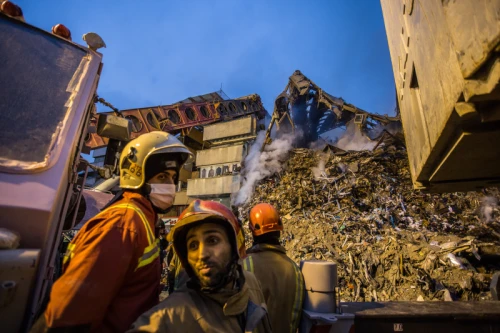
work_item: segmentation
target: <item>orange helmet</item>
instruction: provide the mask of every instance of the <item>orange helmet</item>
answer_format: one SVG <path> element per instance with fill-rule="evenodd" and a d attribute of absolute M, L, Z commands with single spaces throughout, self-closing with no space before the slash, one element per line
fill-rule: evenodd
<path fill-rule="evenodd" d="M 272 205 L 265 203 L 261 203 L 254 206 L 251 210 L 249 216 L 250 223 L 249 224 L 251 230 L 254 236 L 259 236 L 269 232 L 278 231 L 283 230 L 283 225 L 278 213 L 276 209 Z"/>
<path fill-rule="evenodd" d="M 240 258 L 246 258 L 245 241 L 243 231 L 240 226 L 236 217 L 231 210 L 222 204 L 213 201 L 195 200 L 183 211 L 169 233 L 167 238 L 169 242 L 173 242 L 174 248 L 183 266 L 190 276 L 192 273 L 187 262 L 187 245 L 185 239 L 188 227 L 197 222 L 203 221 L 208 218 L 214 218 L 219 219 L 227 223 L 234 232 L 227 237 L 234 240 L 236 247 L 234 255 Z"/>

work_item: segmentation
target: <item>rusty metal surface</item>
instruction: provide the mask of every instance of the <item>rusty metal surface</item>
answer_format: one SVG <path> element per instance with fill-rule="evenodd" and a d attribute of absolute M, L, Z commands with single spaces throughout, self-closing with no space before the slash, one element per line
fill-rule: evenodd
<path fill-rule="evenodd" d="M 201 126 L 221 121 L 233 119 L 252 114 L 256 114 L 260 118 L 265 117 L 266 111 L 263 106 L 259 95 L 255 94 L 242 97 L 235 99 L 225 99 L 217 93 L 209 94 L 191 97 L 176 104 L 125 110 L 121 111 L 121 114 L 132 122 L 134 129 L 132 139 L 140 135 L 151 131 L 160 130 L 175 134 L 181 132 L 185 135 L 192 127 Z M 107 145 L 108 139 L 101 137 L 95 133 L 89 133 L 86 141 L 86 145 L 93 149 Z"/>

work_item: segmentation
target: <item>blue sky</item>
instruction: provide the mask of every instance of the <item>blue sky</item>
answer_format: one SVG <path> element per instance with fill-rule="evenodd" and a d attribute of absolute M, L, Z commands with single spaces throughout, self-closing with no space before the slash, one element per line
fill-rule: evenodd
<path fill-rule="evenodd" d="M 237 97 L 253 93 L 260 95 L 268 112 L 272 113 L 273 100 L 283 90 L 293 70 L 298 69 L 326 91 L 370 112 L 392 115 L 395 105 L 395 87 L 380 3 L 376 0 L 315 0 L 307 1 L 179 0 L 110 1 L 102 0 L 58 1 L 14 0 L 23 9 L 26 21 L 48 31 L 57 23 L 65 24 L 72 32 L 73 41 L 83 44 L 82 35 L 87 32 L 97 32 L 104 40 L 108 48 L 102 49 L 104 66 L 98 90 L 99 95 L 121 109 L 169 104 L 191 96 L 218 90 L 221 86 L 228 96 Z"/>

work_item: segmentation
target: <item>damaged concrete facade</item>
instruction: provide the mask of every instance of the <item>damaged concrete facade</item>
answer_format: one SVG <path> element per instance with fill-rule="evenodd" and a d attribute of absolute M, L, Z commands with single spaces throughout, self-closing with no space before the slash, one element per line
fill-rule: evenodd
<path fill-rule="evenodd" d="M 242 163 L 249 150 L 249 146 L 256 137 L 261 124 L 258 124 L 258 119 L 254 116 L 250 116 L 226 122 L 205 126 L 203 140 L 210 144 L 211 148 L 197 151 L 196 161 L 199 172 L 196 177 L 192 177 L 188 182 L 187 195 L 190 198 L 200 198 L 218 201 L 230 207 L 231 195 L 239 190 L 241 181 L 240 172 L 242 167 Z"/>

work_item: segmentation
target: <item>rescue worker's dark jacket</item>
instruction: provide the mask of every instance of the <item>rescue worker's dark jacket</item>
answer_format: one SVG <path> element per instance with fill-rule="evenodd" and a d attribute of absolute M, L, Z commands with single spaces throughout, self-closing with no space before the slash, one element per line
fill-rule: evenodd
<path fill-rule="evenodd" d="M 189 278 L 181 263 L 179 258 L 175 252 L 173 246 L 169 249 L 170 251 L 169 255 L 171 256 L 169 264 L 168 285 L 169 283 L 169 294 L 184 287 Z"/>
<path fill-rule="evenodd" d="M 243 268 L 254 273 L 260 283 L 267 306 L 273 332 L 281 333 L 290 332 L 295 333 L 299 324 L 304 294 L 304 283 L 302 274 L 296 264 L 286 255 L 286 251 L 282 246 L 266 244 L 257 244 L 247 250 L 248 257 L 243 260 Z"/>
<path fill-rule="evenodd" d="M 124 197 L 87 222 L 69 245 L 64 260 L 64 273 L 55 283 L 52 289 L 48 306 L 45 312 L 46 325 L 50 328 L 84 326 L 88 325 L 93 332 L 125 332 L 140 314 L 158 304 L 161 268 L 158 249 L 153 232 L 157 216 L 150 202 L 141 195 L 133 192 L 125 191 Z"/>
<path fill-rule="evenodd" d="M 253 274 L 239 270 L 245 275 L 243 285 L 240 290 L 206 293 L 189 287 L 189 283 L 170 295 L 161 303 L 149 311 L 140 316 L 129 332 L 155 332 L 164 333 L 177 332 L 181 333 L 222 332 L 257 332 L 264 333 L 271 332 L 263 296 L 258 282 Z"/>

